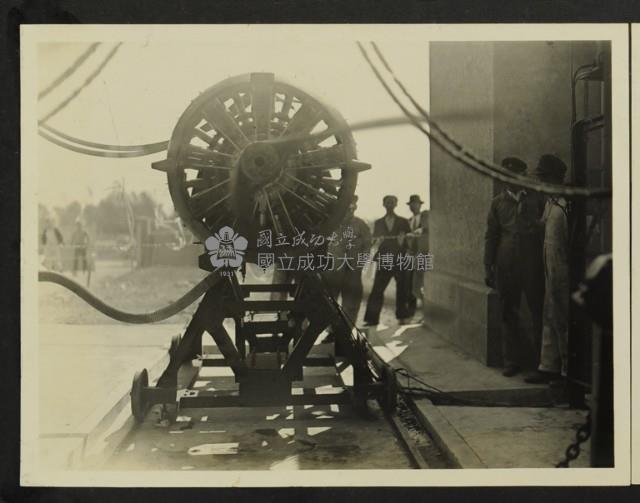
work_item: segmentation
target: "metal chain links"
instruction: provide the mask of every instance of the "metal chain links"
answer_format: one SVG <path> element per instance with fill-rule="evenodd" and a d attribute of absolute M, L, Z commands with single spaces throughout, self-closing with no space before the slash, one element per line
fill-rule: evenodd
<path fill-rule="evenodd" d="M 584 424 L 579 427 L 576 433 L 576 440 L 568 446 L 565 452 L 565 457 L 563 460 L 556 464 L 556 468 L 568 468 L 570 462 L 571 462 L 578 458 L 581 453 L 581 445 L 589 439 L 591 435 L 591 411 L 589 411 Z"/>

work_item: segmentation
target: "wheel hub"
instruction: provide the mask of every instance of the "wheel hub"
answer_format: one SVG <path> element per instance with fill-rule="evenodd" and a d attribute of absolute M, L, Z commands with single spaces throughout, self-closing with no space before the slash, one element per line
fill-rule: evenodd
<path fill-rule="evenodd" d="M 245 147 L 239 158 L 238 164 L 243 174 L 255 184 L 260 186 L 264 186 L 274 181 L 281 176 L 283 163 L 277 150 L 270 144 L 263 142 L 254 142 Z"/>

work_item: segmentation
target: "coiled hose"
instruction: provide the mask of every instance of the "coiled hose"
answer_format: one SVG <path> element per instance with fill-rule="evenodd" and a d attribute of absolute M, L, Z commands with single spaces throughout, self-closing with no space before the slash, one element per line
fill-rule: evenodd
<path fill-rule="evenodd" d="M 150 313 L 132 313 L 123 311 L 107 304 L 81 285 L 64 275 L 50 271 L 38 271 L 38 281 L 55 283 L 71 291 L 94 308 L 109 317 L 120 322 L 135 324 L 144 324 L 162 321 L 182 311 L 203 295 L 220 280 L 220 276 L 216 274 L 210 274 L 177 300 L 168 305 Z"/>

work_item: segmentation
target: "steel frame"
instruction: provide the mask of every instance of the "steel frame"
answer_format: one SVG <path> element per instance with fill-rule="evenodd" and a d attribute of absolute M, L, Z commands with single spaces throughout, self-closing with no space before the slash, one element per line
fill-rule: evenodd
<path fill-rule="evenodd" d="M 325 288 L 319 274 L 299 273 L 292 284 L 240 284 L 235 273 L 220 278 L 215 287 L 207 291 L 179 341 L 173 339 L 169 363 L 154 386 L 149 384 L 145 371 L 144 381 L 140 382 L 140 372 L 135 375 L 131 393 L 132 409 L 136 421 L 143 421 L 150 407 L 155 404 L 176 405 L 180 408 L 198 408 L 324 404 L 354 404 L 359 412 L 367 414 L 366 401 L 370 397 L 381 398 L 388 412 L 395 407 L 395 399 L 388 399 L 389 393 L 396 394 L 395 379 L 391 382 L 368 349 L 361 336 L 355 332 Z M 229 367 L 233 372 L 238 389 L 234 391 L 179 390 L 178 373 L 182 365 L 189 364 L 196 358 L 201 358 L 202 367 Z M 353 369 L 353 385 L 345 387 L 337 393 L 317 394 L 314 389 L 303 389 L 301 393 L 293 393 L 292 384 L 303 379 L 304 367 L 334 367 L 338 373 L 350 364 Z M 331 355 L 310 357 L 310 352 L 319 335 L 330 326 L 335 337 L 335 358 Z M 205 332 L 211 335 L 222 357 L 202 356 L 202 340 Z M 286 300 L 251 300 L 253 293 L 265 293 L 287 295 Z M 258 321 L 247 319 L 250 313 L 277 313 L 277 321 Z M 226 318 L 235 321 L 235 341 L 230 335 L 224 325 Z"/>

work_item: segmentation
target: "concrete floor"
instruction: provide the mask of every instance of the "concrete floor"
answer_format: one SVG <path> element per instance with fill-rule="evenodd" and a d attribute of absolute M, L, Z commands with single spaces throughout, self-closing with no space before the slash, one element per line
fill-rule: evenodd
<path fill-rule="evenodd" d="M 472 453 L 483 466 L 493 468 L 516 467 L 523 468 L 546 467 L 550 468 L 563 458 L 565 449 L 575 438 L 575 433 L 586 417 L 586 411 L 569 409 L 563 406 L 541 408 L 535 407 L 500 407 L 456 406 L 447 405 L 434 407 L 434 411 L 440 424 L 445 421 L 443 440 Z M 459 349 L 420 325 L 369 328 L 369 338 L 378 352 L 393 366 L 406 368 L 414 375 L 431 385 L 448 392 L 465 391 L 479 391 L 508 392 L 511 397 L 546 390 L 546 386 L 526 384 L 523 380 L 523 375 L 508 378 L 501 375 L 500 369 L 490 368 L 465 354 Z M 575 467 L 589 467 L 589 447 L 588 442 L 582 448 L 583 454 L 570 466 Z M 402 385 L 407 383 L 401 378 Z"/>
<path fill-rule="evenodd" d="M 585 411 L 562 408 L 542 408 L 464 407 L 448 406 L 438 407 L 439 411 L 461 435 L 469 446 L 481 459 L 488 468 L 521 468 L 552 467 L 564 457 L 565 450 L 571 441 L 575 440 L 575 430 L 584 422 L 586 415 Z M 589 442 L 581 447 L 582 453 L 570 466 L 574 467 L 589 467 Z"/>
<path fill-rule="evenodd" d="M 88 436 L 100 421 L 129 391 L 134 373 L 145 367 L 150 368 L 166 357 L 171 337 L 183 330 L 181 325 L 134 326 L 130 325 L 86 325 L 40 324 L 39 332 L 38 422 L 39 426 L 40 462 L 45 467 L 64 467 L 71 452 L 82 446 Z"/>
<path fill-rule="evenodd" d="M 540 388 L 540 386 L 525 383 L 521 374 L 508 379 L 501 375 L 501 369 L 488 367 L 419 324 L 401 326 L 393 325 L 368 329 L 369 339 L 380 353 L 385 355 L 388 360 L 396 360 L 397 364 L 411 370 L 413 374 L 432 385 L 446 391 L 463 390 L 479 390 L 520 388 L 525 389 Z"/>
<path fill-rule="evenodd" d="M 160 426 L 158 406 L 150 411 L 145 422 L 134 430 L 103 468 L 111 470 L 286 470 L 343 469 L 411 469 L 409 460 L 379 409 L 373 408 L 373 418 L 363 420 L 350 406 L 326 405 L 306 405 L 301 406 L 203 409 L 183 409 L 177 422 L 169 426 Z M 315 388 L 318 394 L 340 385 L 339 377 L 330 369 L 312 368 L 306 373 L 304 382 L 295 383 L 293 387 Z M 229 389 L 235 386 L 230 370 L 222 368 L 206 368 L 201 370 L 200 379 L 196 382 L 195 389 Z"/>

